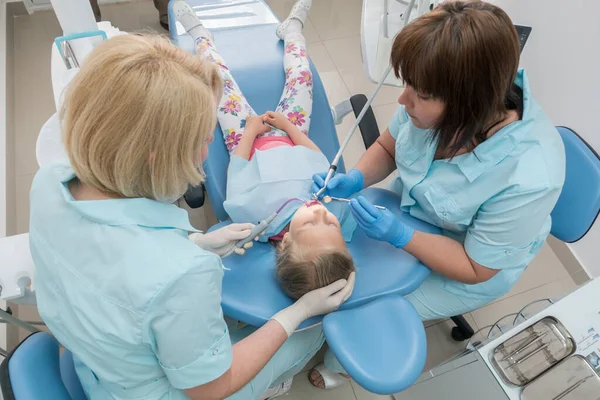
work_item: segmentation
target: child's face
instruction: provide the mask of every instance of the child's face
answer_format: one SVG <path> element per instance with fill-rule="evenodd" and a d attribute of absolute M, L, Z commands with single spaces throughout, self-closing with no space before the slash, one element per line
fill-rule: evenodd
<path fill-rule="evenodd" d="M 291 221 L 288 235 L 289 239 L 293 239 L 295 243 L 302 245 L 320 247 L 345 247 L 345 242 L 342 235 L 340 224 L 336 216 L 331 213 L 321 204 L 316 204 L 308 206 L 304 205 L 297 210 Z"/>

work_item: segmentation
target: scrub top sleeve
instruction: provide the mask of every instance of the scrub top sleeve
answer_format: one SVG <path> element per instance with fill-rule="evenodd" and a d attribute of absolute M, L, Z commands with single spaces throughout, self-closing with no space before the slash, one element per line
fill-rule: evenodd
<path fill-rule="evenodd" d="M 481 206 L 467 232 L 464 244 L 466 251 L 470 258 L 481 265 L 493 269 L 502 269 L 520 266 L 530 253 L 543 245 L 546 236 L 539 236 L 543 230 L 544 224 L 549 224 L 549 216 L 561 190 L 540 189 L 523 193 L 503 193 L 490 199 Z"/>
<path fill-rule="evenodd" d="M 392 137 L 396 140 L 398 140 L 398 137 L 401 131 L 402 126 L 409 121 L 409 119 L 406 113 L 404 106 L 399 106 L 391 120 L 388 125 L 388 129 Z"/>
<path fill-rule="evenodd" d="M 221 291 L 223 272 L 220 260 L 217 256 L 196 258 L 197 265 L 167 285 L 153 300 L 146 319 L 147 340 L 155 353 L 171 385 L 178 389 L 188 389 L 208 383 L 220 377 L 230 368 L 232 360 L 232 347 L 229 334 L 221 308 Z"/>

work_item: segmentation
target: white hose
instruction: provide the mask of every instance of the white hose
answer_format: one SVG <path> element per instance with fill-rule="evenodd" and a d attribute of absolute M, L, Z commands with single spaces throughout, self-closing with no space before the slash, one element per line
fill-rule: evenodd
<path fill-rule="evenodd" d="M 377 86 L 365 105 L 363 107 L 355 122 L 349 132 L 332 162 L 325 179 L 323 187 L 315 194 L 315 197 L 320 197 L 326 189 L 327 185 L 337 169 L 339 161 L 342 156 L 345 149 L 352 138 L 364 116 L 371 105 L 382 86 L 392 69 L 392 65 L 390 64 L 384 73 Z M 403 29 L 408 23 L 416 0 L 410 0 L 404 18 L 404 22 Z"/>

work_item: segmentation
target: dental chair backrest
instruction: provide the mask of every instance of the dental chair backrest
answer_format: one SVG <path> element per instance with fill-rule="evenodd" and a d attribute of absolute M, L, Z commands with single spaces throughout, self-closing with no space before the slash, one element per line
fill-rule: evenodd
<path fill-rule="evenodd" d="M 565 127 L 557 127 L 564 143 L 566 158 L 566 172 L 564 185 L 556 205 L 552 212 L 552 226 L 551 233 L 560 240 L 569 243 L 579 240 L 590 230 L 600 211 L 600 158 L 597 152 L 572 130 Z"/>
<path fill-rule="evenodd" d="M 243 35 L 258 38 L 252 41 L 244 40 L 244 46 L 232 45 L 239 42 L 240 29 L 219 31 L 215 39 L 217 48 L 230 67 L 233 75 L 239 86 L 253 108 L 259 114 L 275 110 L 284 87 L 285 77 L 283 66 L 283 43 L 275 38 L 275 24 L 258 26 L 244 27 Z M 217 218 L 222 221 L 230 219 L 222 205 L 226 197 L 227 170 L 229 163 L 229 155 L 225 145 L 221 129 L 218 125 L 214 133 L 215 139 L 209 148 L 209 156 L 204 165 L 207 178 L 205 183 L 209 199 Z M 314 80 L 313 95 L 313 105 L 309 136 L 319 147 L 331 162 L 335 156 L 339 144 L 331 111 L 322 82 L 311 62 Z M 344 172 L 344 166 L 342 161 L 338 167 L 338 172 Z"/>

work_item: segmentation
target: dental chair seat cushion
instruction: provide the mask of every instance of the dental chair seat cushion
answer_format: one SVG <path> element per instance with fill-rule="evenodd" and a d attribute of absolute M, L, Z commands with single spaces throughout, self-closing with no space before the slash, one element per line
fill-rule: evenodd
<path fill-rule="evenodd" d="M 275 269 L 275 249 L 271 244 L 254 242 L 253 246 L 242 256 L 234 254 L 222 260 L 227 269 L 224 274 L 222 296 L 222 305 L 224 313 L 231 317 L 255 326 L 260 326 L 267 322 L 275 313 L 292 304 L 292 300 L 283 292 L 277 280 Z M 379 297 L 391 294 L 405 295 L 415 290 L 429 274 L 429 270 L 410 254 L 387 243 L 368 238 L 362 230 L 357 228 L 348 247 L 357 267 L 356 283 L 352 296 L 341 308 L 348 309 L 362 305 Z M 439 233 L 438 229 L 401 211 L 399 196 L 387 190 L 371 188 L 363 191 L 363 195 L 375 204 L 385 206 L 404 222 L 422 231 L 433 233 Z M 311 326 L 320 321 L 322 317 L 315 317 L 305 322 L 301 327 Z M 228 221 L 213 226 L 212 231 L 231 222 Z"/>
<path fill-rule="evenodd" d="M 323 328 L 330 348 L 342 366 L 362 387 L 371 392 L 379 394 L 387 394 L 400 392 L 414 383 L 423 369 L 426 361 L 426 339 L 425 330 L 418 314 L 410 302 L 398 295 L 389 295 L 373 301 L 363 306 L 335 312 L 326 316 L 323 321 Z M 362 351 L 353 351 L 359 347 Z"/>

